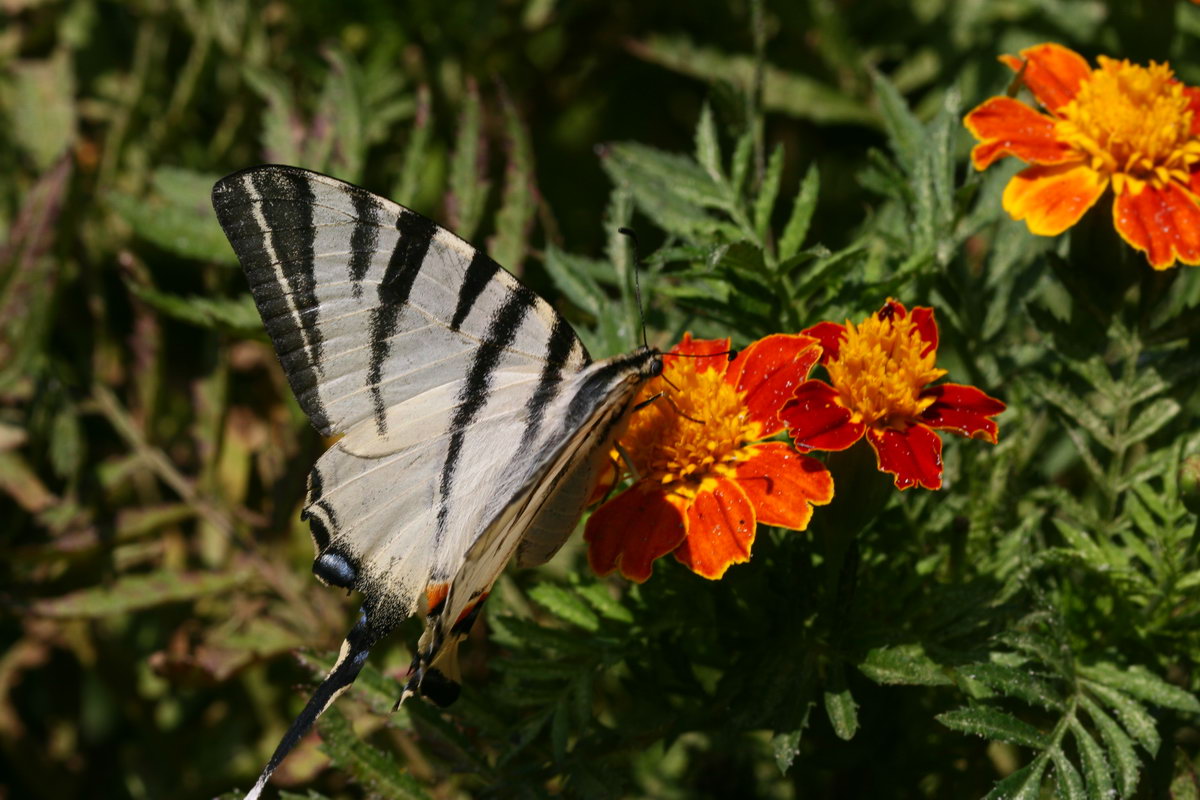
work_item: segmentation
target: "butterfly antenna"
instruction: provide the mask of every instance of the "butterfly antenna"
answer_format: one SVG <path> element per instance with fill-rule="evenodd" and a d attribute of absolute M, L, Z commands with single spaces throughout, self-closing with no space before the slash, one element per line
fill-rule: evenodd
<path fill-rule="evenodd" d="M 648 348 L 649 347 L 647 337 L 644 311 L 640 289 L 640 274 L 641 268 L 640 249 L 638 237 L 636 233 L 633 229 L 625 227 L 620 227 L 617 232 L 630 238 L 634 249 L 635 259 L 634 271 L 635 281 L 635 291 L 639 312 L 643 337 L 643 345 Z"/>
<path fill-rule="evenodd" d="M 380 637 L 380 633 L 371 629 L 364 609 L 343 643 L 339 657 L 333 668 L 317 688 L 305 707 L 286 732 L 254 786 L 245 796 L 245 800 L 258 800 L 269 778 L 279 765 L 339 694 L 351 685 L 361 670 L 373 645 Z"/>

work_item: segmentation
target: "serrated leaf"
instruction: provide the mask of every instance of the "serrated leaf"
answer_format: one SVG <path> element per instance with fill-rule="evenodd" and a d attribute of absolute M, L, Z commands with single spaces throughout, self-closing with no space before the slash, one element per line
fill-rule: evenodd
<path fill-rule="evenodd" d="M 1071 719 L 1069 724 L 1082 759 L 1082 764 L 1087 783 L 1088 797 L 1092 800 L 1105 800 L 1114 796 L 1114 791 L 1110 766 L 1101 747 L 1084 728 L 1077 719 Z"/>
<path fill-rule="evenodd" d="M 777 144 L 772 153 L 758 195 L 755 199 L 754 208 L 754 227 L 759 242 L 765 242 L 772 214 L 778 194 L 784 162 L 784 152 L 781 144 Z"/>
<path fill-rule="evenodd" d="M 737 139 L 732 159 L 730 185 L 731 190 L 736 196 L 740 193 L 745 185 L 753 153 L 753 145 L 754 137 L 751 131 L 746 131 Z"/>
<path fill-rule="evenodd" d="M 449 196 L 447 200 L 447 210 L 452 229 L 463 239 L 470 241 L 475 234 L 481 220 L 490 186 L 486 177 L 482 123 L 482 105 L 475 82 L 469 82 L 460 114 L 449 174 Z"/>
<path fill-rule="evenodd" d="M 806 237 L 816 205 L 820 184 L 819 173 L 815 164 L 810 164 L 793 204 L 792 210 L 779 242 L 779 256 L 781 261 L 789 259 L 796 255 L 800 250 Z"/>
<path fill-rule="evenodd" d="M 1085 791 L 1083 781 L 1078 772 L 1060 748 L 1056 746 L 1050 750 L 1050 755 L 1055 767 L 1056 797 L 1062 800 L 1087 800 L 1087 795 Z"/>
<path fill-rule="evenodd" d="M 935 686 L 953 683 L 941 666 L 928 657 L 919 643 L 874 649 L 868 652 L 866 659 L 858 665 L 858 669 L 871 680 L 881 684 Z"/>
<path fill-rule="evenodd" d="M 1123 442 L 1127 446 L 1143 441 L 1156 433 L 1175 417 L 1181 410 L 1180 404 L 1172 398 L 1164 397 L 1156 400 L 1133 414 L 1133 421 L 1122 438 Z"/>
<path fill-rule="evenodd" d="M 589 266 L 611 270 L 611 266 L 605 262 L 569 254 L 550 244 L 545 249 L 543 265 L 557 289 L 561 292 L 574 304 L 597 319 L 604 315 L 609 300 L 608 296 L 589 275 Z"/>
<path fill-rule="evenodd" d="M 1018 698 L 1028 703 L 1048 709 L 1062 709 L 1064 704 L 1060 695 L 1050 683 L 1026 669 L 988 662 L 959 667 L 958 672 L 1000 691 L 1009 696 Z"/>
<path fill-rule="evenodd" d="M 587 601 L 595 610 L 608 619 L 625 623 L 632 623 L 634 618 L 632 612 L 618 600 L 612 597 L 607 586 L 602 583 L 589 583 L 575 586 L 575 591 Z"/>
<path fill-rule="evenodd" d="M 402 800 L 426 800 L 429 796 L 421 784 L 398 765 L 390 754 L 375 748 L 355 735 L 350 722 L 336 706 L 331 706 L 318 721 L 318 727 L 322 740 L 322 749 L 336 765 L 352 775 L 357 783 L 373 793 Z"/>
<path fill-rule="evenodd" d="M 1061 410 L 1067 417 L 1081 426 L 1106 449 L 1112 450 L 1116 447 L 1109 426 L 1100 418 L 1086 401 L 1078 397 L 1061 385 L 1048 381 L 1040 381 L 1031 385 L 1040 396 Z"/>
<path fill-rule="evenodd" d="M 1103 738 L 1122 798 L 1130 798 L 1138 786 L 1138 773 L 1141 768 L 1141 761 L 1133 746 L 1133 740 L 1103 709 L 1082 693 L 1078 703 L 1092 718 L 1092 722 Z"/>
<path fill-rule="evenodd" d="M 924 127 L 911 112 L 907 103 L 887 78 L 880 73 L 872 71 L 872 80 L 889 142 L 901 165 L 911 174 L 915 171 L 926 146 L 926 136 Z"/>
<path fill-rule="evenodd" d="M 254 573 L 243 569 L 224 573 L 204 572 L 181 572 L 166 570 L 145 574 L 127 575 L 108 585 L 78 590 L 59 597 L 38 599 L 30 603 L 30 610 L 34 615 L 57 618 L 99 618 L 129 613 L 166 604 L 190 601 L 209 595 L 223 593 L 252 579 Z"/>
<path fill-rule="evenodd" d="M 262 334 L 262 324 L 251 295 L 245 294 L 230 298 L 214 298 L 199 296 L 185 297 L 164 293 L 148 287 L 130 284 L 130 292 L 157 310 L 172 317 L 201 327 L 230 331 L 241 334 Z"/>
<path fill-rule="evenodd" d="M 848 688 L 842 688 L 837 691 L 826 690 L 823 694 L 825 710 L 835 734 L 843 740 L 848 741 L 854 737 L 858 727 L 857 706 Z"/>
<path fill-rule="evenodd" d="M 530 598 L 547 610 L 564 620 L 589 631 L 596 631 L 600 624 L 599 618 L 578 595 L 560 586 L 550 583 L 540 583 L 529 591 Z"/>
<path fill-rule="evenodd" d="M 767 110 L 828 123 L 843 123 L 876 124 L 876 116 L 865 104 L 811 78 L 766 65 L 763 84 L 763 107 Z M 680 73 L 715 83 L 732 82 L 748 91 L 752 84 L 755 67 L 754 59 L 746 56 L 729 56 L 713 48 L 696 46 L 685 37 L 659 35 L 631 43 L 629 48 L 638 57 Z"/>
<path fill-rule="evenodd" d="M 996 784 L 984 800 L 1037 800 L 1040 796 L 1040 791 L 1043 775 L 1049 760 L 1044 756 L 1039 756 L 1028 765 L 1015 771 Z"/>
<path fill-rule="evenodd" d="M 776 733 L 772 739 L 772 748 L 776 764 L 782 774 L 786 775 L 798 754 L 803 732 L 807 726 L 812 707 L 811 703 L 806 705 L 798 726 L 794 730 Z"/>
<path fill-rule="evenodd" d="M 506 135 L 507 163 L 501 203 L 495 219 L 495 233 L 488 242 L 489 253 L 498 263 L 519 274 L 527 251 L 529 234 L 533 225 L 537 203 L 537 191 L 534 172 L 532 149 L 527 131 L 519 117 L 516 108 L 506 94 L 502 96 Z"/>
<path fill-rule="evenodd" d="M 695 142 L 696 160 L 716 183 L 722 183 L 724 179 L 722 168 L 722 160 L 717 130 L 711 107 L 706 101 L 702 107 L 695 135 Z"/>
<path fill-rule="evenodd" d="M 1154 719 L 1143 706 L 1125 694 L 1104 684 L 1085 679 L 1082 684 L 1106 705 L 1112 708 L 1128 733 L 1148 752 L 1152 755 L 1156 754 L 1161 741 Z"/>
<path fill-rule="evenodd" d="M 974 705 L 939 714 L 935 718 L 942 724 L 953 729 L 981 736 L 985 738 L 1012 743 L 1038 749 L 1044 749 L 1048 742 L 1045 735 L 1032 726 L 999 709 L 984 705 Z"/>
<path fill-rule="evenodd" d="M 393 190 L 393 195 L 402 205 L 413 206 L 418 195 L 426 164 L 430 138 L 433 126 L 432 107 L 429 87 L 423 84 L 418 87 L 416 97 L 415 117 L 408 131 L 408 140 L 405 146 L 399 179 Z"/>
<path fill-rule="evenodd" d="M 621 142 L 611 146 L 607 153 L 606 166 L 617 165 L 630 180 L 633 188 L 640 186 L 653 186 L 679 203 L 701 209 L 732 210 L 732 200 L 726 188 L 712 179 L 700 165 L 686 157 L 633 142 Z"/>
<path fill-rule="evenodd" d="M 1082 665 L 1077 668 L 1079 674 L 1092 680 L 1120 690 L 1129 695 L 1156 705 L 1194 714 L 1200 712 L 1200 701 L 1191 693 L 1166 681 L 1138 665 L 1123 670 L 1111 663 L 1101 662 L 1090 665 Z"/>

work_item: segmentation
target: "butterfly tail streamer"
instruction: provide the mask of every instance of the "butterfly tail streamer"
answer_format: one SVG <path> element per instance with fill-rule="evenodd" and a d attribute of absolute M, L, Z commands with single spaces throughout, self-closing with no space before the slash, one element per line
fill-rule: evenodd
<path fill-rule="evenodd" d="M 316 721 L 335 699 L 353 683 L 361 670 L 373 646 L 382 636 L 369 625 L 365 608 L 360 614 L 358 621 L 344 640 L 337 662 L 315 691 L 305 707 L 287 730 L 257 781 L 243 800 L 258 800 L 271 775 L 300 740 L 312 727 Z"/>

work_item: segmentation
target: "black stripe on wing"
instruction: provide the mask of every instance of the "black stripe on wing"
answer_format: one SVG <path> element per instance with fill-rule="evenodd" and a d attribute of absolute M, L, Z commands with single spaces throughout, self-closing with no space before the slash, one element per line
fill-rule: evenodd
<path fill-rule="evenodd" d="M 379 306 L 373 310 L 370 325 L 370 360 L 367 377 L 367 385 L 370 390 L 377 430 L 382 437 L 387 432 L 386 407 L 381 387 L 383 365 L 390 352 L 390 338 L 397 332 L 400 316 L 404 311 L 416 279 L 424 262 L 437 227 L 431 220 L 413 212 L 405 211 L 396 221 L 398 238 L 378 289 Z"/>
<path fill-rule="evenodd" d="M 477 249 L 466 271 L 463 283 L 460 288 L 453 317 L 451 321 L 451 330 L 458 331 L 480 296 L 490 283 L 500 269 L 499 265 L 486 254 Z"/>
<path fill-rule="evenodd" d="M 219 222 L 243 266 L 256 303 L 283 366 L 291 388 L 314 426 L 325 435 L 331 432 L 327 415 L 317 391 L 320 375 L 323 340 L 318 324 L 319 312 L 316 299 L 313 209 L 313 192 L 308 178 L 301 173 L 270 169 L 236 173 L 215 184 L 212 199 Z"/>
<path fill-rule="evenodd" d="M 348 267 L 352 286 L 353 297 L 358 300 L 362 294 L 362 282 L 368 271 L 377 248 L 378 233 L 382 222 L 377 198 L 369 192 L 347 185 L 344 190 L 350 198 L 354 208 L 357 221 L 351 236 L 351 253 Z"/>
<path fill-rule="evenodd" d="M 547 408 L 561 388 L 563 369 L 574 347 L 576 336 L 570 327 L 562 317 L 556 317 L 544 356 L 545 360 L 538 384 L 526 405 L 527 421 L 517 452 L 524 452 L 528 446 L 532 444 L 540 431 L 543 419 Z"/>
<path fill-rule="evenodd" d="M 444 533 L 449 508 L 448 503 L 455 473 L 459 464 L 465 433 L 489 399 L 491 379 L 502 353 L 513 342 L 526 314 L 535 307 L 537 296 L 523 284 L 510 291 L 505 301 L 492 316 L 485 338 L 476 352 L 464 384 L 457 397 L 457 409 L 451 422 L 449 443 L 440 483 L 440 505 L 434 546 L 440 546 Z"/>

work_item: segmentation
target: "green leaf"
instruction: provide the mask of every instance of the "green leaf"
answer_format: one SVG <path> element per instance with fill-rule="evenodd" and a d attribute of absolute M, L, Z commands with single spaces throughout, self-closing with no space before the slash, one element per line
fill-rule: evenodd
<path fill-rule="evenodd" d="M 695 135 L 696 160 L 706 171 L 713 181 L 720 183 L 724 182 L 724 176 L 722 170 L 722 159 L 717 131 L 711 108 L 707 102 L 702 107 Z"/>
<path fill-rule="evenodd" d="M 779 243 L 779 259 L 783 260 L 790 259 L 798 253 L 807 235 L 818 197 L 820 184 L 819 173 L 815 164 L 810 164 L 793 205 L 790 217 L 784 228 Z"/>
<path fill-rule="evenodd" d="M 1057 407 L 1068 417 L 1086 430 L 1106 449 L 1113 450 L 1116 446 L 1108 425 L 1098 416 L 1089 403 L 1078 397 L 1059 384 L 1048 381 L 1041 381 L 1032 387 L 1044 399 Z"/>
<path fill-rule="evenodd" d="M 1169 683 L 1140 666 L 1134 666 L 1124 670 L 1110 663 L 1101 662 L 1095 664 L 1078 667 L 1078 673 L 1087 678 L 1122 691 L 1127 694 L 1155 705 L 1193 714 L 1200 713 L 1200 704 L 1195 695 L 1179 687 Z"/>
<path fill-rule="evenodd" d="M 826 123 L 850 123 L 875 125 L 877 116 L 863 103 L 813 79 L 767 65 L 764 70 L 763 109 Z M 630 43 L 629 48 L 636 56 L 674 71 L 713 83 L 731 82 L 747 92 L 752 83 L 755 66 L 753 57 L 729 56 L 715 49 L 697 46 L 685 37 L 661 35 Z"/>
<path fill-rule="evenodd" d="M 889 142 L 900 164 L 910 175 L 914 173 L 928 144 L 924 127 L 910 111 L 907 103 L 887 78 L 877 71 L 872 71 L 871 75 L 885 128 L 889 138 Z"/>
<path fill-rule="evenodd" d="M 25 151 L 39 172 L 46 170 L 70 147 L 76 136 L 76 118 L 74 70 L 70 51 L 60 46 L 49 59 L 37 61 L 17 61 L 9 63 L 7 71 L 11 82 L 4 106 L 7 110 L 8 128 L 14 142 Z"/>
<path fill-rule="evenodd" d="M 782 774 L 786 775 L 798 754 L 803 732 L 807 725 L 812 706 L 809 702 L 805 707 L 798 726 L 794 730 L 776 733 L 772 739 L 772 748 L 776 764 Z"/>
<path fill-rule="evenodd" d="M 920 644 L 908 644 L 891 647 L 877 648 L 869 651 L 866 658 L 858 667 L 861 672 L 876 683 L 884 684 L 936 686 L 952 684 L 951 680 L 942 667 L 928 657 Z"/>
<path fill-rule="evenodd" d="M 184 602 L 215 594 L 221 594 L 252 579 L 253 573 L 244 569 L 228 572 L 182 572 L 162 570 L 157 572 L 124 576 L 108 585 L 89 587 L 57 597 L 34 600 L 30 605 L 30 610 L 34 615 L 55 618 L 76 618 L 93 619 L 129 613 L 166 604 Z"/>
<path fill-rule="evenodd" d="M 1061 696 L 1049 683 L 1027 669 L 1012 667 L 996 663 L 987 662 L 959 667 L 958 671 L 966 676 L 979 681 L 1009 696 L 1018 698 L 1028 703 L 1040 706 L 1049 710 L 1061 710 L 1064 706 Z"/>
<path fill-rule="evenodd" d="M 985 800 L 1038 800 L 1041 794 L 1040 789 L 1044 772 L 1049 760 L 1042 754 L 1036 758 L 1028 765 L 1015 771 L 994 786 L 991 792 L 986 796 Z"/>
<path fill-rule="evenodd" d="M 482 107 L 477 87 L 473 81 L 468 83 L 459 120 L 449 177 L 449 196 L 447 200 L 447 209 L 451 225 L 457 235 L 469 242 L 475 235 L 482 217 L 490 186 L 486 176 L 486 165 L 483 151 L 484 143 L 482 129 Z"/>
<path fill-rule="evenodd" d="M 1049 751 L 1055 767 L 1056 795 L 1060 800 L 1087 800 L 1088 796 L 1084 789 L 1083 781 L 1078 772 L 1060 748 L 1056 746 Z"/>
<path fill-rule="evenodd" d="M 415 118 L 409 129 L 409 136 L 405 147 L 399 179 L 393 190 L 393 196 L 404 205 L 412 206 L 418 196 L 428 157 L 430 136 L 433 128 L 432 105 L 429 87 L 423 84 L 417 89 Z"/>
<path fill-rule="evenodd" d="M 210 177 L 195 174 L 195 178 L 208 183 L 205 191 L 191 198 L 189 203 L 174 202 L 170 199 L 161 197 L 137 197 L 127 194 L 114 193 L 105 196 L 105 203 L 133 228 L 135 234 L 170 252 L 188 258 L 235 267 L 239 262 L 214 216 L 208 199 L 212 184 Z"/>
<path fill-rule="evenodd" d="M 1087 783 L 1088 797 L 1092 800 L 1103 800 L 1114 796 L 1111 768 L 1102 749 L 1077 719 L 1071 719 L 1069 725 L 1082 759 L 1082 764 Z"/>
<path fill-rule="evenodd" d="M 361 739 L 355 734 L 349 721 L 336 706 L 331 706 L 318 721 L 322 742 L 321 748 L 335 764 L 353 776 L 355 780 L 371 793 L 401 800 L 425 800 L 429 797 L 421 783 L 402 769 L 388 753 L 377 749 Z"/>
<path fill-rule="evenodd" d="M 739 194 L 745 185 L 753 153 L 753 146 L 754 138 L 752 132 L 747 131 L 738 138 L 733 155 L 731 168 L 730 189 L 735 196 Z"/>
<path fill-rule="evenodd" d="M 579 308 L 596 318 L 603 316 L 609 301 L 608 295 L 602 289 L 589 275 L 589 268 L 599 268 L 612 269 L 606 262 L 587 258 L 566 253 L 550 243 L 545 250 L 543 265 L 557 289 Z"/>
<path fill-rule="evenodd" d="M 1040 749 L 1047 747 L 1048 741 L 1045 735 L 1032 726 L 997 708 L 984 705 L 973 705 L 937 715 L 936 719 L 947 727 L 987 738 Z"/>
<path fill-rule="evenodd" d="M 262 324 L 251 295 L 245 294 L 232 298 L 214 298 L 199 296 L 185 297 L 164 293 L 151 288 L 134 284 L 128 284 L 131 293 L 157 310 L 174 318 L 205 328 L 231 331 L 240 334 L 262 334 Z"/>
<path fill-rule="evenodd" d="M 1121 798 L 1129 798 L 1138 786 L 1138 773 L 1141 768 L 1141 761 L 1133 746 L 1133 740 L 1104 710 L 1084 694 L 1080 694 L 1079 705 L 1088 713 L 1103 739 L 1116 775 L 1117 788 L 1121 790 Z"/>
<path fill-rule="evenodd" d="M 550 583 L 540 583 L 529 591 L 530 598 L 543 607 L 560 618 L 586 630 L 595 632 L 599 628 L 600 622 L 598 617 L 578 595 L 558 585 Z"/>
<path fill-rule="evenodd" d="M 555 761 L 562 763 L 567 753 L 568 738 L 571 726 L 567 698 L 563 695 L 556 704 L 551 721 L 551 728 L 550 737 Z"/>
<path fill-rule="evenodd" d="M 1133 416 L 1133 421 L 1122 438 L 1126 446 L 1141 442 L 1156 433 L 1177 416 L 1181 409 L 1180 403 L 1171 398 L 1163 397 L 1138 410 Z"/>
<path fill-rule="evenodd" d="M 823 693 L 825 709 L 833 730 L 838 737 L 847 741 L 851 740 L 857 731 L 858 724 L 857 713 L 857 706 L 848 688 L 842 688 L 836 691 L 827 690 Z"/>
<path fill-rule="evenodd" d="M 575 585 L 574 590 L 581 596 L 598 612 L 603 616 L 611 620 L 624 623 L 632 623 L 634 618 L 632 613 L 617 599 L 613 597 L 607 584 L 598 582 Z"/>
<path fill-rule="evenodd" d="M 765 244 L 772 214 L 778 194 L 784 162 L 784 152 L 781 144 L 777 144 L 771 154 L 759 193 L 755 200 L 754 209 L 754 226 L 758 241 Z"/>
<path fill-rule="evenodd" d="M 1155 755 L 1161 742 L 1154 719 L 1143 706 L 1121 692 L 1108 686 L 1091 680 L 1083 680 L 1082 684 L 1107 706 L 1113 709 L 1129 734 L 1151 755 Z"/>
<path fill-rule="evenodd" d="M 502 104 L 506 129 L 507 165 L 501 203 L 495 219 L 495 233 L 488 243 L 489 253 L 496 261 L 512 271 L 520 273 L 536 211 L 537 193 L 532 151 L 528 133 L 519 117 L 515 106 L 505 93 Z"/>

